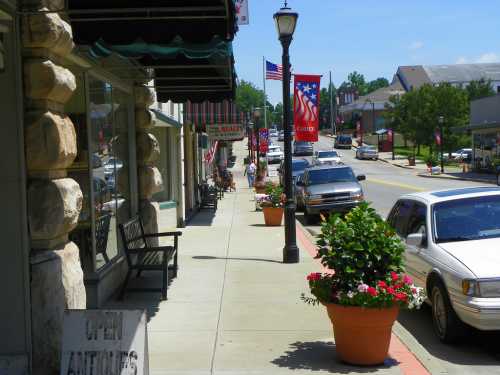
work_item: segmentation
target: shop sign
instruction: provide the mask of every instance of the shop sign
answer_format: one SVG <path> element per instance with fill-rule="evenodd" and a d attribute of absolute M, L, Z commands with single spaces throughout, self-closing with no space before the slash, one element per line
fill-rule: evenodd
<path fill-rule="evenodd" d="M 243 124 L 207 124 L 206 129 L 208 136 L 211 140 L 228 141 L 234 141 L 243 139 L 245 135 L 245 129 Z"/>
<path fill-rule="evenodd" d="M 235 3 L 236 12 L 237 20 L 238 25 L 248 25 L 249 23 L 249 10 L 248 1 L 250 0 L 236 0 Z"/>
<path fill-rule="evenodd" d="M 61 365 L 61 375 L 149 375 L 146 314 L 139 310 L 68 310 L 64 314 Z"/>
<path fill-rule="evenodd" d="M 268 129 L 264 128 L 263 129 L 259 129 L 259 152 L 263 153 L 267 153 L 269 144 L 269 133 Z"/>

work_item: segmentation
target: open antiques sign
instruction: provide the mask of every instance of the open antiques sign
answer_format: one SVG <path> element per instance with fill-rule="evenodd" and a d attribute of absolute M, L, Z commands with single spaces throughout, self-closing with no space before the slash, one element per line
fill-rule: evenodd
<path fill-rule="evenodd" d="M 149 375 L 146 316 L 143 311 L 119 310 L 70 310 L 65 312 L 63 324 L 63 333 L 61 367 L 61 375 Z"/>
<path fill-rule="evenodd" d="M 243 124 L 207 124 L 206 129 L 208 137 L 212 140 L 223 141 L 234 141 L 243 139 L 245 135 L 245 129 Z"/>

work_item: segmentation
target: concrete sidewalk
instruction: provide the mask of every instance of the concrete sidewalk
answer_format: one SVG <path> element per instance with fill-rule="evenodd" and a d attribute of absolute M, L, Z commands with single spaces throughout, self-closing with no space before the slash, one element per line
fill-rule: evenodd
<path fill-rule="evenodd" d="M 244 178 L 242 161 L 246 151 L 242 143 L 235 143 L 234 150 L 238 158 L 233 171 L 237 184 L 237 191 L 225 194 L 217 212 L 205 211 L 199 213 L 184 231 L 180 241 L 179 276 L 171 283 L 168 293 L 169 301 L 161 301 L 155 293 L 127 294 L 124 302 L 113 302 L 108 307 L 121 308 L 145 308 L 148 312 L 150 366 L 152 374 L 185 374 L 196 375 L 219 374 L 308 374 L 337 373 L 424 374 L 428 373 L 396 338 L 391 347 L 391 356 L 383 367 L 371 368 L 359 368 L 339 363 L 336 358 L 331 325 L 324 307 L 310 307 L 300 300 L 301 293 L 308 292 L 306 274 L 320 270 L 320 266 L 310 254 L 314 246 L 299 229 L 298 238 L 301 249 L 301 263 L 291 265 L 282 263 L 282 249 L 284 242 L 284 227 L 265 227 L 262 212 L 255 212 L 252 190 L 248 189 Z M 160 282 L 154 275 L 146 274 L 135 282 L 145 283 Z"/>

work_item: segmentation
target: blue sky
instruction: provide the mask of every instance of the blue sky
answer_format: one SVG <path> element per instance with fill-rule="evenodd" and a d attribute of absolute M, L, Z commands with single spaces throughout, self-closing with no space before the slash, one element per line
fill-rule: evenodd
<path fill-rule="evenodd" d="M 289 6 L 299 13 L 299 21 L 291 48 L 291 62 L 295 73 L 323 74 L 322 85 L 327 86 L 329 69 L 333 71 L 333 80 L 336 85 L 347 79 L 348 73 L 355 70 L 363 74 L 369 80 L 381 77 L 391 79 L 399 65 L 421 65 L 485 62 L 500 62 L 500 33 L 498 29 L 500 10 L 500 0 L 420 0 L 416 1 L 374 0 L 343 1 L 335 0 L 289 0 Z M 241 26 L 234 43 L 234 48 L 238 78 L 253 82 L 262 89 L 262 56 L 275 63 L 281 63 L 281 47 L 277 38 L 272 14 L 282 6 L 283 2 L 276 0 L 249 0 L 250 10 L 250 25 Z M 281 100 L 281 81 L 267 81 L 267 93 L 271 102 L 275 104 Z"/>

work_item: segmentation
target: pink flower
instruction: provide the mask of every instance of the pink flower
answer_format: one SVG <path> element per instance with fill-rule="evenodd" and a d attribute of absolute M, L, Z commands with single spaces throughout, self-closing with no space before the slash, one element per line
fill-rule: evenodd
<path fill-rule="evenodd" d="M 369 287 L 368 285 L 364 284 L 359 284 L 357 288 L 359 292 L 364 293 L 366 293 L 368 291 Z"/>
<path fill-rule="evenodd" d="M 372 287 L 369 287 L 367 291 L 368 293 L 369 294 L 374 297 L 378 295 L 378 293 L 376 289 Z"/>
<path fill-rule="evenodd" d="M 393 282 L 395 282 L 399 280 L 399 275 L 396 273 L 392 271 L 391 274 L 391 278 Z"/>
<path fill-rule="evenodd" d="M 413 280 L 408 275 L 404 275 L 403 278 L 403 282 L 408 285 L 409 285 L 413 284 Z"/>

